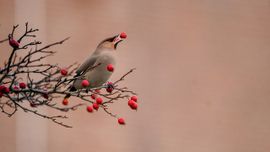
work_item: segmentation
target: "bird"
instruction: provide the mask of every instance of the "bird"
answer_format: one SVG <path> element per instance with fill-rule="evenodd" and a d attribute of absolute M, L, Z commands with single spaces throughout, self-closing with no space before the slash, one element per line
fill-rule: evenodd
<path fill-rule="evenodd" d="M 111 76 L 113 72 L 112 71 L 108 69 L 108 65 L 112 66 L 114 68 L 116 64 L 116 50 L 119 43 L 124 40 L 127 36 L 128 35 L 124 32 L 121 33 L 116 35 L 105 39 L 98 44 L 94 52 L 88 57 L 86 59 L 79 67 L 76 72 L 75 78 L 73 83 L 70 88 L 70 92 L 85 88 L 87 89 L 96 88 L 101 86 L 105 84 Z M 90 83 L 86 87 L 82 85 L 82 81 L 86 80 Z M 64 98 L 67 98 L 71 95 L 69 94 Z"/>

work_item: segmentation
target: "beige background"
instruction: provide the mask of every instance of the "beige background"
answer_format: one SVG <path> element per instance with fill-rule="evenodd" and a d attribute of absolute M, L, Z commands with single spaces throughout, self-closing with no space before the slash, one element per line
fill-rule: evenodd
<path fill-rule="evenodd" d="M 53 49 L 58 49 L 58 54 L 47 61 L 65 66 L 74 61 L 80 61 L 93 51 L 99 41 L 107 37 L 123 31 L 128 32 L 128 39 L 119 45 L 117 52 L 119 57 L 117 69 L 112 79 L 116 79 L 131 68 L 136 67 L 137 71 L 123 83 L 139 93 L 140 102 L 138 112 L 131 111 L 124 102 L 113 105 L 111 110 L 126 118 L 127 126 L 119 126 L 115 120 L 101 111 L 89 115 L 83 108 L 68 114 L 70 118 L 66 122 L 73 125 L 74 129 L 67 129 L 56 125 L 47 120 L 36 117 L 20 111 L 12 119 L 0 114 L 0 152 L 29 152 L 40 151 L 57 152 L 61 151 L 70 152 L 80 151 L 143 152 L 259 152 L 270 152 L 270 47 L 270 0 L 140 0 L 12 0 L 0 0 L 0 35 L 1 39 L 9 33 L 13 24 L 22 24 L 28 20 L 32 26 L 40 28 L 40 39 L 51 43 L 71 35 L 70 41 Z M 11 50 L 6 44 L 1 46 L 0 53 L 1 63 Z M 48 112 L 52 114 L 57 112 Z"/>

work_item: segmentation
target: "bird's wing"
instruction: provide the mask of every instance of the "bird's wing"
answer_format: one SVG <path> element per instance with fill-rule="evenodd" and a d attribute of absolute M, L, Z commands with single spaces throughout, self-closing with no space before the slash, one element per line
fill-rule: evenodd
<path fill-rule="evenodd" d="M 78 75 L 79 75 L 86 72 L 89 68 L 93 67 L 98 57 L 97 55 L 92 55 L 92 56 L 86 59 L 83 64 L 81 64 L 79 68 L 78 68 L 76 72 L 77 74 Z"/>

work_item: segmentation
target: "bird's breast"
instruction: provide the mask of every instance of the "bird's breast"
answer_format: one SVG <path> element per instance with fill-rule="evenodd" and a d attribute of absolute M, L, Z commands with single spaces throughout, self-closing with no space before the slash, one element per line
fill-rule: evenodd
<path fill-rule="evenodd" d="M 86 74 L 87 79 L 90 83 L 90 85 L 92 88 L 101 86 L 102 85 L 108 81 L 108 80 L 111 76 L 113 72 L 112 71 L 108 71 L 107 67 L 110 63 L 115 68 L 116 63 L 114 55 L 107 53 L 106 54 L 102 54 L 102 56 L 98 59 L 97 64 L 101 64 L 95 68 L 87 73 Z"/>

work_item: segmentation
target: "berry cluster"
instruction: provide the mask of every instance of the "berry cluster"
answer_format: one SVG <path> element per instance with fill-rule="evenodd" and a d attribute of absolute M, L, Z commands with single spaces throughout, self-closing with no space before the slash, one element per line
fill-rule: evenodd
<path fill-rule="evenodd" d="M 100 105 L 102 105 L 103 101 L 104 100 L 100 97 L 96 97 L 98 96 L 96 94 L 93 94 L 92 93 L 91 98 L 96 100 L 95 101 L 92 105 L 87 106 L 86 109 L 89 113 L 92 113 L 94 110 L 93 110 L 94 108 L 97 112 L 98 110 Z M 131 109 L 136 110 L 137 110 L 138 107 L 137 100 L 138 99 L 137 96 L 132 96 L 128 102 L 128 105 Z M 125 123 L 125 122 L 124 118 L 120 117 L 119 119 L 118 117 L 118 122 L 120 125 L 124 125 Z"/>
<path fill-rule="evenodd" d="M 86 106 L 86 111 L 90 113 L 92 113 L 95 111 L 93 110 L 98 111 L 100 106 L 106 106 L 102 103 L 104 103 L 103 98 L 99 95 L 102 95 L 100 89 L 96 89 L 90 96 L 90 100 L 92 101 L 92 105 L 90 105 Z M 137 110 L 138 106 L 138 97 L 134 95 L 130 97 L 128 101 L 128 106 L 133 110 Z M 107 85 L 106 90 L 108 93 L 112 93 L 113 91 L 114 86 L 112 82 L 108 82 Z M 89 86 L 89 84 L 88 80 L 83 80 L 81 84 L 84 88 L 85 87 Z M 125 123 L 125 122 L 124 118 L 118 118 L 118 122 L 120 125 L 124 125 Z M 63 105 L 67 106 L 69 103 L 68 98 L 64 98 L 64 100 L 62 102 Z"/>
<path fill-rule="evenodd" d="M 24 82 L 20 82 L 19 85 L 20 86 L 14 85 L 12 89 L 12 90 L 8 87 L 7 87 L 4 85 L 0 85 L 0 98 L 4 95 L 2 94 L 7 94 L 15 92 L 13 93 L 15 93 L 21 89 L 25 89 L 26 88 L 26 84 Z"/>

